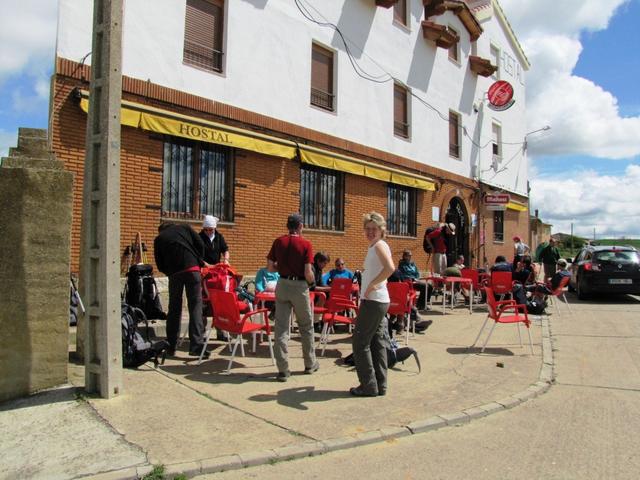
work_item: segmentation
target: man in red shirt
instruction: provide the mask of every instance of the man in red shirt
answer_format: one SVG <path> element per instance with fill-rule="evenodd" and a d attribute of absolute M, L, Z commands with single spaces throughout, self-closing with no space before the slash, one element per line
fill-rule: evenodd
<path fill-rule="evenodd" d="M 445 223 L 427 235 L 433 244 L 434 252 L 432 262 L 432 274 L 436 274 L 443 275 L 445 270 L 447 267 L 447 260 L 446 256 L 447 252 L 447 237 L 451 235 L 455 235 L 455 225 L 452 223 Z"/>
<path fill-rule="evenodd" d="M 295 313 L 301 337 L 305 368 L 304 373 L 311 374 L 318 370 L 319 366 L 315 354 L 315 344 L 312 314 L 309 293 L 309 288 L 315 286 L 312 266 L 313 262 L 313 251 L 311 243 L 300 235 L 303 229 L 303 217 L 299 214 L 293 214 L 288 216 L 287 225 L 289 233 L 280 237 L 275 240 L 267 257 L 270 266 L 277 268 L 280 276 L 276 289 L 275 338 L 275 347 L 274 351 L 278 370 L 277 380 L 285 383 L 290 375 L 288 360 L 289 322 L 292 307 Z"/>

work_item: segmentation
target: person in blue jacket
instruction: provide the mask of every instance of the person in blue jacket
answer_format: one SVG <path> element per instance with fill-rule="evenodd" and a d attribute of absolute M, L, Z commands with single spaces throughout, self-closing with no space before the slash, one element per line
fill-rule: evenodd
<path fill-rule="evenodd" d="M 421 311 L 425 309 L 431 293 L 431 290 L 425 281 L 420 281 L 420 274 L 415 262 L 412 261 L 412 252 L 409 250 L 404 250 L 403 253 L 402 258 L 399 263 L 396 273 L 400 281 L 411 280 L 415 289 L 420 293 L 417 302 L 416 308 Z"/>
<path fill-rule="evenodd" d="M 255 288 L 256 292 L 274 292 L 278 281 L 280 276 L 275 266 L 269 265 L 269 264 L 265 267 L 259 269 L 256 275 L 255 282 Z"/>
<path fill-rule="evenodd" d="M 350 270 L 346 268 L 343 258 L 337 258 L 335 261 L 335 268 L 328 272 L 328 276 L 326 282 L 327 285 L 330 285 L 334 278 L 347 278 L 352 280 L 355 274 Z"/>

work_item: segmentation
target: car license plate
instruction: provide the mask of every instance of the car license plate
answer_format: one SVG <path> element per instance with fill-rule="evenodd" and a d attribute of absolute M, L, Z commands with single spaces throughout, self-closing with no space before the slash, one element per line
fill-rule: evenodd
<path fill-rule="evenodd" d="M 632 284 L 632 279 L 609 279 L 609 284 Z"/>

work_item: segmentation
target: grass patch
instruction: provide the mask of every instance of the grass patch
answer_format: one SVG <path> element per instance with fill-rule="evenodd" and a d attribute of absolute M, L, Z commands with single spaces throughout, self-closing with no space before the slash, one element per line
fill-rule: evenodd
<path fill-rule="evenodd" d="M 143 477 L 142 476 L 142 480 L 167 480 L 167 477 L 165 475 L 165 469 L 164 465 L 154 465 L 153 470 Z M 174 480 L 187 480 L 188 477 L 184 474 L 178 474 L 171 479 Z"/>

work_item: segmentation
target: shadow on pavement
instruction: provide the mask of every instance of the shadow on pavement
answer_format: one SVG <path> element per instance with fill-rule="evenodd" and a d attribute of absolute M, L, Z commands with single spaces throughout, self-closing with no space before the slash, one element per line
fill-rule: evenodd
<path fill-rule="evenodd" d="M 477 347 L 450 347 L 445 350 L 449 353 L 453 355 L 464 354 L 480 354 L 482 347 L 475 346 Z M 482 355 L 493 355 L 514 356 L 514 353 L 510 350 L 504 348 L 494 347 L 486 347 Z"/>
<path fill-rule="evenodd" d="M 338 398 L 349 398 L 351 394 L 346 390 L 316 390 L 315 386 L 305 386 L 301 387 L 291 388 L 278 391 L 276 394 L 260 394 L 249 397 L 249 400 L 257 402 L 270 402 L 275 401 L 280 405 L 299 410 L 307 410 L 310 408 L 303 404 L 311 402 L 323 402 Z"/>
<path fill-rule="evenodd" d="M 26 397 L 5 402 L 0 405 L 0 411 L 8 411 L 45 405 L 76 400 L 79 395 L 84 395 L 84 390 L 71 385 L 45 391 Z"/>

